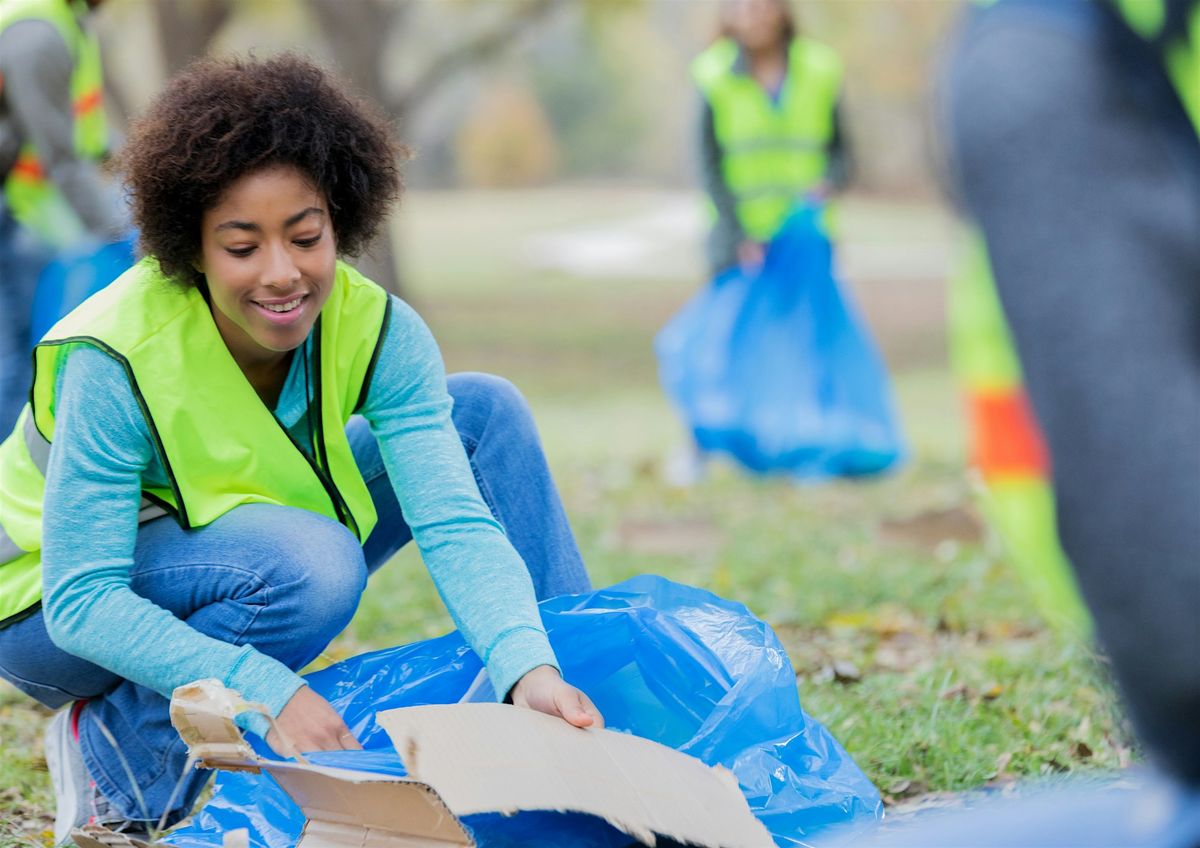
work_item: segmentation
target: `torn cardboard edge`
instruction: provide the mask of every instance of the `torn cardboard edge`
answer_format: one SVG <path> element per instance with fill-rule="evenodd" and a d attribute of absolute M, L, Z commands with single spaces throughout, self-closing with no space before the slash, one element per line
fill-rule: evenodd
<path fill-rule="evenodd" d="M 574 812 L 596 816 L 647 845 L 654 845 L 658 836 L 707 848 L 774 848 L 766 828 L 752 814 L 733 774 L 650 740 L 612 731 L 575 729 L 561 719 L 526 709 L 494 703 L 471 703 L 400 708 L 379 713 L 375 718 L 389 735 L 408 771 L 407 777 L 260 758 L 246 742 L 233 719 L 249 705 L 217 681 L 209 679 L 176 689 L 171 704 L 171 719 L 201 767 L 268 772 L 308 817 L 296 848 L 476 845 L 460 817 L 480 813 L 512 813 L 528 810 Z M 72 834 L 79 848 L 141 848 L 132 841 L 114 842 L 98 839 L 95 827 Z"/>

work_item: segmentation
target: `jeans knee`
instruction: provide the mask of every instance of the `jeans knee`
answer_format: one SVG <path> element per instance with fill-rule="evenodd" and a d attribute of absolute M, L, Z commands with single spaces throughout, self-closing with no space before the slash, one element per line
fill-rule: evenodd
<path fill-rule="evenodd" d="M 287 539 L 276 539 L 270 553 L 261 559 L 259 575 L 265 585 L 268 606 L 278 605 L 294 613 L 291 617 L 297 627 L 297 635 L 324 636 L 327 642 L 345 627 L 356 610 L 366 583 L 367 571 L 361 543 L 347 528 L 328 518 L 301 510 L 293 510 L 300 515 L 290 516 Z"/>
<path fill-rule="evenodd" d="M 485 373 L 467 372 L 448 376 L 448 389 L 454 401 L 453 419 L 460 435 L 469 441 L 479 442 L 488 428 L 495 424 L 502 424 L 507 439 L 519 435 L 533 435 L 535 431 L 532 414 L 527 401 L 516 386 L 505 378 Z"/>

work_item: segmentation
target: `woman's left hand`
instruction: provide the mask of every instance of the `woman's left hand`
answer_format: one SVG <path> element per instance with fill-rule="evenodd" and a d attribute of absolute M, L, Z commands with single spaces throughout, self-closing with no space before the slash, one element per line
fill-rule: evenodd
<path fill-rule="evenodd" d="M 558 671 L 553 666 L 541 665 L 526 673 L 511 690 L 511 700 L 513 704 L 562 718 L 569 723 L 580 728 L 591 727 L 599 729 L 604 728 L 604 719 L 596 707 L 584 693 L 564 681 Z"/>

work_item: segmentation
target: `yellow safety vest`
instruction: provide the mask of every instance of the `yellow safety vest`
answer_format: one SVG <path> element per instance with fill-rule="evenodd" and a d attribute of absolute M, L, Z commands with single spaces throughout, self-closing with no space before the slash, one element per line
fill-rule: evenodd
<path fill-rule="evenodd" d="M 982 475 L 985 492 L 985 510 L 1009 548 L 1013 561 L 1047 618 L 1077 632 L 1090 631 L 1090 619 L 1081 601 L 1057 533 L 1055 508 L 1047 450 L 1024 388 L 1021 369 L 998 297 L 984 241 L 976 232 L 966 239 L 963 260 L 950 282 L 949 319 L 951 357 L 956 375 L 966 391 L 971 439 L 971 462 Z M 1200 6 L 1196 4 L 1185 37 L 1166 47 L 1166 70 L 1200 137 Z M 1165 20 L 1163 0 L 1116 0 L 1116 6 L 1133 30 L 1146 39 L 1158 38 Z M 992 5 L 993 0 L 976 0 L 978 5 Z"/>
<path fill-rule="evenodd" d="M 795 39 L 789 47 L 787 75 L 776 104 L 755 79 L 734 69 L 740 49 L 732 39 L 719 39 L 694 60 L 692 75 L 712 109 L 715 137 L 722 150 L 722 175 L 736 202 L 736 217 L 748 238 L 765 242 L 774 236 L 799 198 L 823 180 L 828 168 L 828 149 L 834 134 L 834 113 L 842 82 L 842 65 L 836 53 L 829 47 L 804 37 Z"/>
<path fill-rule="evenodd" d="M 80 158 L 99 161 L 108 154 L 109 136 L 103 108 L 103 76 L 98 39 L 81 25 L 81 20 L 87 11 L 85 0 L 0 0 L 0 33 L 21 20 L 43 20 L 54 26 L 65 42 L 74 62 L 70 81 L 74 126 L 74 149 Z M 68 247 L 86 235 L 86 229 L 70 205 L 50 180 L 32 144 L 26 142 L 20 150 L 15 164 L 4 180 L 5 199 L 14 217 L 53 247 Z"/>
<path fill-rule="evenodd" d="M 0 614 L 0 623 L 19 617 L 40 603 L 41 593 L 42 502 L 50 443 L 54 437 L 56 376 L 72 349 L 86 345 L 103 351 L 122 365 L 144 416 L 169 485 L 143 490 L 144 519 L 168 512 L 186 529 L 205 526 L 240 504 L 269 503 L 306 509 L 342 522 L 364 542 L 377 520 L 373 504 L 346 437 L 345 424 L 362 402 L 391 310 L 387 292 L 342 262 L 338 264 L 333 289 L 312 332 L 314 440 L 307 455 L 259 398 L 224 344 L 202 292 L 165 278 L 152 258 L 146 258 L 55 325 L 36 348 L 33 393 L 13 433 L 0 447 Z"/>

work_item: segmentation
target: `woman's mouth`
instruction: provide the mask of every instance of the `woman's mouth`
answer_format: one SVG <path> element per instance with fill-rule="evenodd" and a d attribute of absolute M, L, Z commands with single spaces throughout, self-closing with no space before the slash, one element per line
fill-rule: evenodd
<path fill-rule="evenodd" d="M 299 294 L 289 299 L 255 300 L 251 301 L 265 318 L 274 324 L 289 324 L 299 318 L 304 312 L 304 304 L 307 298 L 307 294 Z"/>

